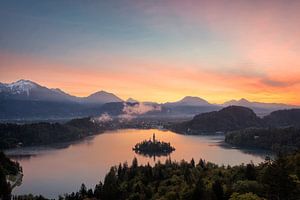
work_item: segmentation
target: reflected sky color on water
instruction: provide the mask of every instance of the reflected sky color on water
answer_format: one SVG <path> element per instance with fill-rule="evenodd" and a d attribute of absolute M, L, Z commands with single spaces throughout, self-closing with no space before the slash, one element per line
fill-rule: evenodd
<path fill-rule="evenodd" d="M 14 159 L 18 160 L 23 168 L 24 175 L 22 185 L 14 189 L 14 194 L 28 194 L 30 193 L 43 195 L 47 197 L 56 198 L 61 194 L 73 192 L 77 191 L 82 183 L 86 184 L 88 188 L 93 187 L 100 181 L 104 179 L 105 175 L 109 170 L 111 166 L 127 161 L 131 165 L 132 158 L 137 157 L 139 164 L 147 164 L 148 162 L 152 165 L 159 160 L 163 163 L 167 157 L 156 157 L 156 159 L 146 157 L 137 154 L 131 149 L 135 144 L 145 139 L 150 139 L 155 132 L 157 140 L 168 142 L 177 149 L 169 155 L 172 160 L 180 161 L 183 159 L 190 161 L 193 157 L 197 163 L 200 158 L 219 164 L 230 165 L 253 162 L 259 163 L 265 160 L 266 152 L 250 151 L 242 151 L 238 149 L 226 148 L 220 145 L 224 138 L 223 136 L 194 136 L 180 135 L 169 131 L 153 130 L 141 130 L 127 129 L 125 130 L 119 130 L 111 131 L 71 144 L 67 147 L 58 149 L 38 148 L 29 148 L 14 150 L 5 153 L 31 154 L 35 154 L 34 156 L 14 157 Z"/>

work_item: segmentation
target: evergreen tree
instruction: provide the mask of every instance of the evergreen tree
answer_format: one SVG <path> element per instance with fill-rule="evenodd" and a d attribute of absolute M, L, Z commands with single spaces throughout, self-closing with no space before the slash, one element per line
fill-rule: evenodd
<path fill-rule="evenodd" d="M 249 164 L 246 165 L 246 170 L 245 175 L 248 180 L 255 180 L 256 178 L 255 167 L 253 163 Z"/>
<path fill-rule="evenodd" d="M 95 186 L 94 193 L 95 198 L 100 199 L 102 198 L 103 194 L 103 185 L 101 181 L 100 182 L 100 183 Z"/>
<path fill-rule="evenodd" d="M 82 183 L 81 187 L 79 191 L 79 194 L 83 197 L 87 196 L 87 189 L 85 185 L 85 184 Z"/>
<path fill-rule="evenodd" d="M 0 168 L 0 199 L 1 199 L 5 200 L 10 199 L 11 190 L 10 185 L 11 184 L 7 183 L 6 179 L 6 175 L 4 174 L 4 170 L 1 165 Z"/>
<path fill-rule="evenodd" d="M 106 175 L 104 182 L 103 189 L 103 199 L 108 200 L 114 199 L 118 199 L 120 192 L 118 183 L 116 174 L 116 170 L 115 167 L 113 167 L 109 170 L 111 171 Z"/>
<path fill-rule="evenodd" d="M 203 182 L 202 178 L 199 178 L 194 189 L 192 199 L 195 200 L 202 200 L 206 197 L 204 196 L 205 194 L 205 186 Z"/>
<path fill-rule="evenodd" d="M 267 185 L 267 191 L 268 199 L 294 199 L 292 198 L 293 194 L 293 191 L 297 191 L 297 185 L 293 181 L 289 175 L 288 173 L 287 162 L 284 158 L 280 156 L 278 159 L 268 165 L 263 176 L 263 183 Z"/>
<path fill-rule="evenodd" d="M 218 200 L 223 200 L 224 194 L 223 188 L 221 182 L 218 180 L 217 180 L 213 183 L 212 188 L 214 196 L 215 199 Z"/>

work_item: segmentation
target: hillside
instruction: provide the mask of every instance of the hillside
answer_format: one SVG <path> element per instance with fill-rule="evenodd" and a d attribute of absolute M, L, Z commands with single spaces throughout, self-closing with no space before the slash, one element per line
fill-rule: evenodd
<path fill-rule="evenodd" d="M 246 128 L 249 127 L 259 127 L 263 125 L 262 120 L 258 117 L 256 115 L 251 109 L 245 107 L 237 106 L 230 106 L 225 108 L 224 108 L 219 111 L 215 111 L 201 114 L 195 116 L 192 120 L 178 124 L 175 124 L 172 128 L 174 131 L 183 133 L 194 134 L 198 134 L 214 132 L 223 131 L 221 132 Z"/>
<path fill-rule="evenodd" d="M 281 110 L 275 111 L 268 115 L 263 118 L 264 122 L 267 126 L 275 127 L 284 126 L 291 126 L 300 127 L 300 109 L 292 109 L 288 110 Z"/>

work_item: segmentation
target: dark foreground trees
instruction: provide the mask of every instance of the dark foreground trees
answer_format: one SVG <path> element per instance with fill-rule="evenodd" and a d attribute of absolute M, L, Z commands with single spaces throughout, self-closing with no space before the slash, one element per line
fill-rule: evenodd
<path fill-rule="evenodd" d="M 289 155 L 280 156 L 275 160 L 268 160 L 258 165 L 251 164 L 235 166 L 219 166 L 201 159 L 198 163 L 193 160 L 190 162 L 182 161 L 178 163 L 168 160 L 163 164 L 158 161 L 153 167 L 148 164 L 143 166 L 139 166 L 137 159 L 134 159 L 130 167 L 125 163 L 112 167 L 106 176 L 103 183 L 101 182 L 92 189 L 88 189 L 83 183 L 78 191 L 59 197 L 60 200 L 70 200 L 93 199 L 109 200 L 120 199 L 155 199 L 172 200 L 176 199 L 191 200 L 261 200 L 265 199 L 272 200 L 299 200 L 300 194 L 300 151 Z M 10 199 L 11 188 L 7 180 L 7 175 L 14 175 L 22 170 L 19 165 L 9 160 L 4 154 L 0 153 L 0 199 Z M 46 200 L 46 198 L 39 196 L 34 196 L 30 195 L 12 196 L 12 200 Z"/>
<path fill-rule="evenodd" d="M 112 168 L 106 176 L 104 182 L 97 185 L 94 190 L 80 190 L 79 192 L 70 194 L 62 198 L 69 200 L 90 198 L 97 199 L 160 199 L 209 200 L 260 200 L 264 199 L 273 200 L 297 200 L 300 196 L 300 152 L 287 156 L 279 156 L 277 160 L 272 161 L 268 160 L 256 166 L 252 164 L 236 166 L 218 166 L 214 164 L 200 160 L 198 164 L 194 164 L 194 161 L 188 162 L 183 161 L 179 163 L 167 160 L 165 164 L 158 163 L 152 167 L 150 165 L 138 166 L 135 159 L 132 166 L 128 167 L 127 163 Z"/>
<path fill-rule="evenodd" d="M 22 170 L 18 163 L 16 162 L 11 161 L 10 159 L 5 156 L 3 152 L 0 152 L 0 199 L 6 200 L 11 198 L 11 190 L 12 190 L 10 182 L 7 179 L 8 176 L 14 176 L 21 172 Z"/>

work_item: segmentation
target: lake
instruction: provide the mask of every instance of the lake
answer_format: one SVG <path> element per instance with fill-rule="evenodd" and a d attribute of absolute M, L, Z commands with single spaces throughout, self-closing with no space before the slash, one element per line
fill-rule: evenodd
<path fill-rule="evenodd" d="M 163 163 L 167 157 L 161 157 L 151 158 L 138 155 L 131 149 L 135 144 L 145 139 L 151 138 L 154 132 L 157 139 L 170 143 L 177 149 L 168 156 L 173 160 L 180 161 L 183 159 L 190 161 L 193 157 L 197 164 L 200 158 L 222 165 L 234 165 L 251 162 L 256 163 L 262 162 L 267 154 L 266 152 L 250 150 L 246 151 L 227 147 L 221 144 L 225 136 L 194 136 L 177 134 L 170 131 L 150 130 L 122 129 L 108 132 L 87 138 L 79 142 L 68 144 L 63 148 L 58 146 L 50 148 L 49 147 L 23 148 L 6 151 L 7 154 L 11 156 L 20 163 L 23 168 L 24 175 L 22 185 L 14 189 L 13 194 L 27 194 L 31 193 L 36 195 L 40 194 L 49 198 L 56 198 L 61 194 L 73 192 L 77 191 L 82 183 L 85 183 L 88 188 L 93 188 L 99 181 L 104 179 L 105 175 L 109 170 L 111 166 L 127 161 L 129 165 L 135 156 L 138 160 L 139 164 L 147 164 L 148 162 L 152 165 L 159 160 Z M 24 155 L 16 158 L 12 155 L 20 155 Z M 29 154 L 33 156 L 23 156 Z"/>

